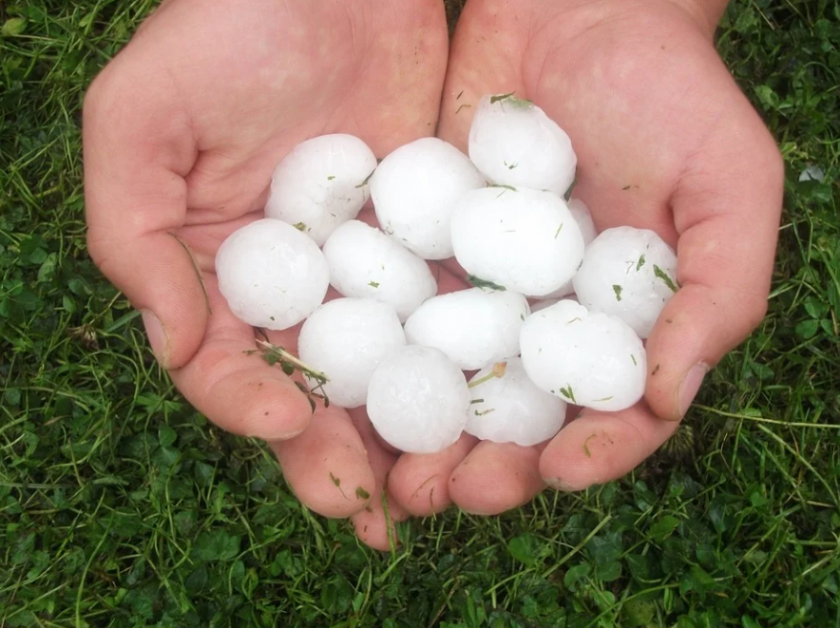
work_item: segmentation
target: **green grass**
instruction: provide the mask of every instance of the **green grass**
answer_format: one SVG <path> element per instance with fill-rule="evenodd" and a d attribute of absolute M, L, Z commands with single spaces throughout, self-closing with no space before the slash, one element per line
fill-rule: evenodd
<path fill-rule="evenodd" d="M 456 512 L 399 526 L 404 547 L 384 556 L 359 546 L 347 524 L 314 517 L 295 501 L 263 446 L 220 433 L 185 403 L 150 358 L 136 317 L 123 297 L 101 278 L 85 254 L 79 124 L 82 93 L 96 72 L 120 47 L 154 2 L 141 0 L 14 0 L 0 5 L 0 365 L 0 626 L 289 626 L 592 627 L 840 626 L 840 419 L 840 206 L 840 7 L 824 0 L 737 0 L 720 29 L 720 47 L 738 80 L 780 140 L 788 167 L 786 207 L 769 315 L 760 329 L 718 367 L 677 436 L 630 477 L 577 495 L 544 494 L 527 507 L 499 518 L 475 518 Z M 819 164 L 826 172 L 825 183 L 798 183 L 798 175 L 807 164 Z"/>

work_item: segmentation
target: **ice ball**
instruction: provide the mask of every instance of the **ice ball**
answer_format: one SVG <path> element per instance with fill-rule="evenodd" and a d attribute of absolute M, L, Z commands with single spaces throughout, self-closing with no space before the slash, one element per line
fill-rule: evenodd
<path fill-rule="evenodd" d="M 374 427 L 383 439 L 397 449 L 411 453 L 436 453 L 453 444 L 460 436 L 466 423 L 471 398 L 465 377 L 457 365 L 438 349 L 409 345 L 397 350 L 381 362 L 374 372 L 369 384 L 367 406 L 368 415 Z"/>
<path fill-rule="evenodd" d="M 405 334 L 396 313 L 390 305 L 371 299 L 339 298 L 323 304 L 310 315 L 301 328 L 298 344 L 299 359 L 314 369 L 323 373 L 329 381 L 322 388 L 332 404 L 347 408 L 354 408 L 366 404 L 368 386 L 373 372 L 385 357 L 406 344 Z"/>
<path fill-rule="evenodd" d="M 677 289 L 676 279 L 677 259 L 672 249 L 652 230 L 618 227 L 605 230 L 587 247 L 581 268 L 573 279 L 575 292 L 580 302 L 589 309 L 606 313 L 618 317 L 632 327 L 642 339 L 649 336 L 660 313 Z"/>
<path fill-rule="evenodd" d="M 434 297 L 426 301 L 410 316 L 405 325 L 405 331 L 408 343 L 439 348 L 463 370 L 478 369 L 491 362 L 517 355 L 519 351 L 519 333 L 523 322 L 530 312 L 528 303 L 524 296 L 515 292 L 473 288 Z"/>
<path fill-rule="evenodd" d="M 494 363 L 479 371 L 470 381 L 473 401 L 465 431 L 480 439 L 501 443 L 515 443 L 522 446 L 531 446 L 548 440 L 554 436 L 564 424 L 567 404 L 558 397 L 539 389 L 528 377 L 519 357 L 507 359 L 501 377 L 494 376 L 494 370 L 501 370 Z"/>
<path fill-rule="evenodd" d="M 217 251 L 215 266 L 219 289 L 235 316 L 250 325 L 275 330 L 288 329 L 303 320 L 322 303 L 329 284 L 329 267 L 322 253 L 313 240 L 291 225 L 275 219 L 260 219 L 240 228 L 227 237 Z"/>
<path fill-rule="evenodd" d="M 482 173 L 494 183 L 512 186 L 548 190 L 562 196 L 574 181 L 577 160 L 568 135 L 536 105 L 529 101 L 516 98 L 511 95 L 483 96 L 479 102 L 469 132 L 469 157 Z"/>
<path fill-rule="evenodd" d="M 377 229 L 357 220 L 351 220 L 338 227 L 328 239 L 323 248 L 324 255 L 329 265 L 330 281 L 337 291 L 346 297 L 371 298 L 392 305 L 401 321 L 405 321 L 424 301 L 436 294 L 437 286 L 428 264 Z"/>
<path fill-rule="evenodd" d="M 490 187 L 466 193 L 457 204 L 452 220 L 452 241 L 456 259 L 467 272 L 481 279 L 529 296 L 545 296 L 563 286 L 575 273 L 583 257 L 584 243 L 579 227 L 563 200 L 553 193 L 523 188 Z"/>
<path fill-rule="evenodd" d="M 647 365 L 645 350 L 640 339 L 628 325 L 616 317 L 601 313 L 591 312 L 584 306 L 569 300 L 564 300 L 531 315 L 522 326 L 520 347 L 523 365 L 530 379 L 542 390 L 557 396 L 570 403 L 602 411 L 618 411 L 632 406 L 642 398 L 645 389 Z"/>
<path fill-rule="evenodd" d="M 308 235 L 320 246 L 337 226 L 348 220 L 355 218 L 369 197 L 368 179 L 377 165 L 376 157 L 369 147 L 359 138 L 346 134 L 329 134 L 309 139 L 296 146 L 278 165 L 273 173 L 270 195 L 265 208 L 266 216 L 284 221 L 295 226 Z"/>

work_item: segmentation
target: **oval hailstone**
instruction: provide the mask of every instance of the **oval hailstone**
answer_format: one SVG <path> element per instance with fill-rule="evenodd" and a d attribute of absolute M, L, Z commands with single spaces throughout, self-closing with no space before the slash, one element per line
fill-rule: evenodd
<path fill-rule="evenodd" d="M 298 342 L 299 357 L 307 365 L 325 374 L 329 381 L 323 388 L 330 402 L 345 408 L 354 408 L 366 404 L 368 386 L 373 372 L 385 357 L 406 344 L 405 334 L 396 313 L 390 305 L 371 299 L 339 298 L 323 304 L 312 313 L 302 326 Z"/>
<path fill-rule="evenodd" d="M 470 380 L 470 384 L 481 382 L 470 389 L 473 399 L 465 431 L 481 439 L 501 443 L 511 442 L 523 446 L 531 446 L 549 440 L 558 432 L 565 422 L 566 404 L 563 400 L 538 388 L 528 377 L 519 357 L 507 359 L 503 377 L 491 377 L 495 365 L 491 364 L 480 371 Z"/>
<path fill-rule="evenodd" d="M 308 235 L 320 246 L 337 226 L 348 220 L 355 218 L 369 197 L 368 180 L 377 165 L 376 157 L 369 147 L 359 138 L 345 134 L 330 134 L 309 139 L 296 146 L 278 165 L 273 173 L 270 195 L 265 208 L 266 217 L 282 220 L 295 226 Z"/>
<path fill-rule="evenodd" d="M 574 179 L 577 160 L 568 135 L 538 107 L 529 101 L 515 98 L 511 95 L 492 96 L 484 95 L 479 102 L 471 126 L 469 136 L 469 157 L 481 172 L 494 183 L 512 186 L 546 190 L 562 195 L 568 190 Z"/>
<path fill-rule="evenodd" d="M 576 294 L 582 305 L 590 309 L 616 316 L 628 324 L 642 339 L 649 336 L 660 313 L 677 289 L 676 279 L 677 259 L 672 249 L 653 231 L 628 227 L 620 227 L 605 230 L 586 249 L 582 265 L 573 281 Z"/>
<path fill-rule="evenodd" d="M 326 260 L 314 241 L 292 226 L 279 220 L 260 219 L 236 230 L 219 247 L 215 260 L 215 265 L 219 289 L 235 316 L 250 325 L 275 330 L 288 329 L 303 320 L 322 303 L 329 284 L 329 270 Z"/>
<path fill-rule="evenodd" d="M 583 306 L 575 302 L 565 300 L 529 316 L 523 325 L 521 335 L 521 354 L 523 365 L 529 377 L 537 387 L 574 404 L 602 411 L 617 411 L 630 407 L 639 401 L 644 393 L 647 368 L 646 353 L 641 341 L 632 329 L 620 319 L 601 313 L 590 312 Z"/>
<path fill-rule="evenodd" d="M 383 439 L 394 447 L 409 453 L 436 453 L 453 444 L 459 437 L 466 423 L 471 398 L 465 377 L 458 367 L 438 349 L 410 345 L 397 350 L 379 364 L 371 379 L 368 392 L 367 411 L 372 424 Z"/>
<path fill-rule="evenodd" d="M 563 286 L 575 273 L 583 257 L 584 243 L 580 230 L 563 200 L 553 193 L 522 188 L 490 187 L 467 192 L 457 204 L 452 219 L 452 242 L 456 259 L 467 272 L 481 279 L 529 296 L 545 296 Z"/>
<path fill-rule="evenodd" d="M 329 265 L 330 283 L 345 297 L 370 298 L 392 305 L 402 322 L 424 301 L 433 296 L 437 290 L 436 282 L 426 262 L 401 246 L 395 241 L 377 229 L 357 220 L 351 220 L 338 227 L 328 239 L 323 248 L 324 255 Z"/>
<path fill-rule="evenodd" d="M 410 316 L 405 325 L 406 338 L 410 344 L 434 347 L 441 350 L 463 370 L 478 369 L 491 362 L 517 355 L 519 351 L 519 333 L 523 322 L 530 313 L 528 303 L 523 295 L 512 292 L 473 288 L 433 297 L 426 301 Z"/>
<path fill-rule="evenodd" d="M 453 146 L 439 139 L 430 137 L 416 140 L 397 149 L 388 155 L 377 168 L 371 180 L 371 193 L 377 217 L 383 231 L 391 235 L 404 246 L 421 257 L 432 260 L 447 259 L 453 254 L 450 238 L 450 218 L 456 201 L 468 190 L 484 187 L 485 180 L 468 158 Z"/>

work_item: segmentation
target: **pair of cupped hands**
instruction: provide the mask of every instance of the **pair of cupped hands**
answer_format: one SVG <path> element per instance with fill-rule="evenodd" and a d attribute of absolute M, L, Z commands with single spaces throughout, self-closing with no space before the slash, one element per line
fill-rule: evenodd
<path fill-rule="evenodd" d="M 277 456 L 288 483 L 304 505 L 327 517 L 350 517 L 361 540 L 375 548 L 388 548 L 390 521 L 441 512 L 453 503 L 472 514 L 491 515 L 522 505 L 548 486 L 571 492 L 623 476 L 650 455 L 677 429 L 708 370 L 757 326 L 766 310 L 782 199 L 783 165 L 774 141 L 716 53 L 711 36 L 725 4 L 719 0 L 468 0 L 450 46 L 442 0 L 252 0 L 248 2 L 165 0 L 91 86 L 84 107 L 84 142 L 89 252 L 102 271 L 140 309 L 152 350 L 184 396 L 215 424 L 232 433 L 266 439 Z M 273 168 L 298 142 L 322 134 L 345 132 L 364 139 L 380 159 L 402 144 L 433 133 L 465 151 L 471 115 L 482 94 L 511 92 L 535 102 L 570 135 L 579 160 L 575 195 L 588 203 L 599 231 L 620 224 L 655 230 L 678 251 L 679 291 L 668 304 L 646 345 L 650 369 L 644 402 L 616 414 L 585 410 L 546 445 L 531 447 L 480 442 L 468 435 L 438 455 L 399 455 L 378 440 L 363 409 L 311 408 L 308 399 L 282 370 L 253 355 L 258 332 L 233 317 L 217 288 L 213 260 L 220 243 L 235 229 L 261 216 Z M 439 280 L 442 293 L 466 287 L 464 276 L 443 266 Z M 295 353 L 297 329 L 268 333 L 270 341 Z"/>

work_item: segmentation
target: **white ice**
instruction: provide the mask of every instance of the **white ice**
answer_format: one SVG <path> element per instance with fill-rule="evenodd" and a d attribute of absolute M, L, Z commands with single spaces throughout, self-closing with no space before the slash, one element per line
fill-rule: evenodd
<path fill-rule="evenodd" d="M 466 424 L 471 397 L 465 377 L 457 365 L 438 349 L 410 345 L 397 350 L 384 360 L 374 372 L 368 390 L 367 411 L 373 426 L 384 440 L 396 448 L 409 453 L 436 453 L 453 444 L 460 436 Z"/>
<path fill-rule="evenodd" d="M 329 269 L 325 258 L 313 240 L 294 227 L 282 221 L 265 218 L 248 224 L 232 233 L 219 247 L 215 260 L 215 267 L 219 289 L 235 316 L 250 325 L 275 330 L 283 330 L 295 325 L 304 319 L 322 303 L 329 284 Z"/>
<path fill-rule="evenodd" d="M 406 344 L 405 334 L 396 313 L 390 305 L 371 299 L 339 298 L 323 304 L 310 315 L 301 328 L 298 343 L 299 358 L 309 366 L 325 374 L 329 381 L 323 388 L 331 403 L 347 408 L 354 408 L 366 404 L 368 386 L 373 372 L 385 357 Z"/>
<path fill-rule="evenodd" d="M 330 134 L 309 139 L 296 146 L 279 164 L 273 173 L 270 195 L 265 208 L 266 216 L 284 221 L 297 227 L 312 238 L 320 247 L 337 226 L 348 220 L 355 218 L 369 197 L 368 178 L 377 166 L 376 156 L 361 139 L 348 134 Z"/>

